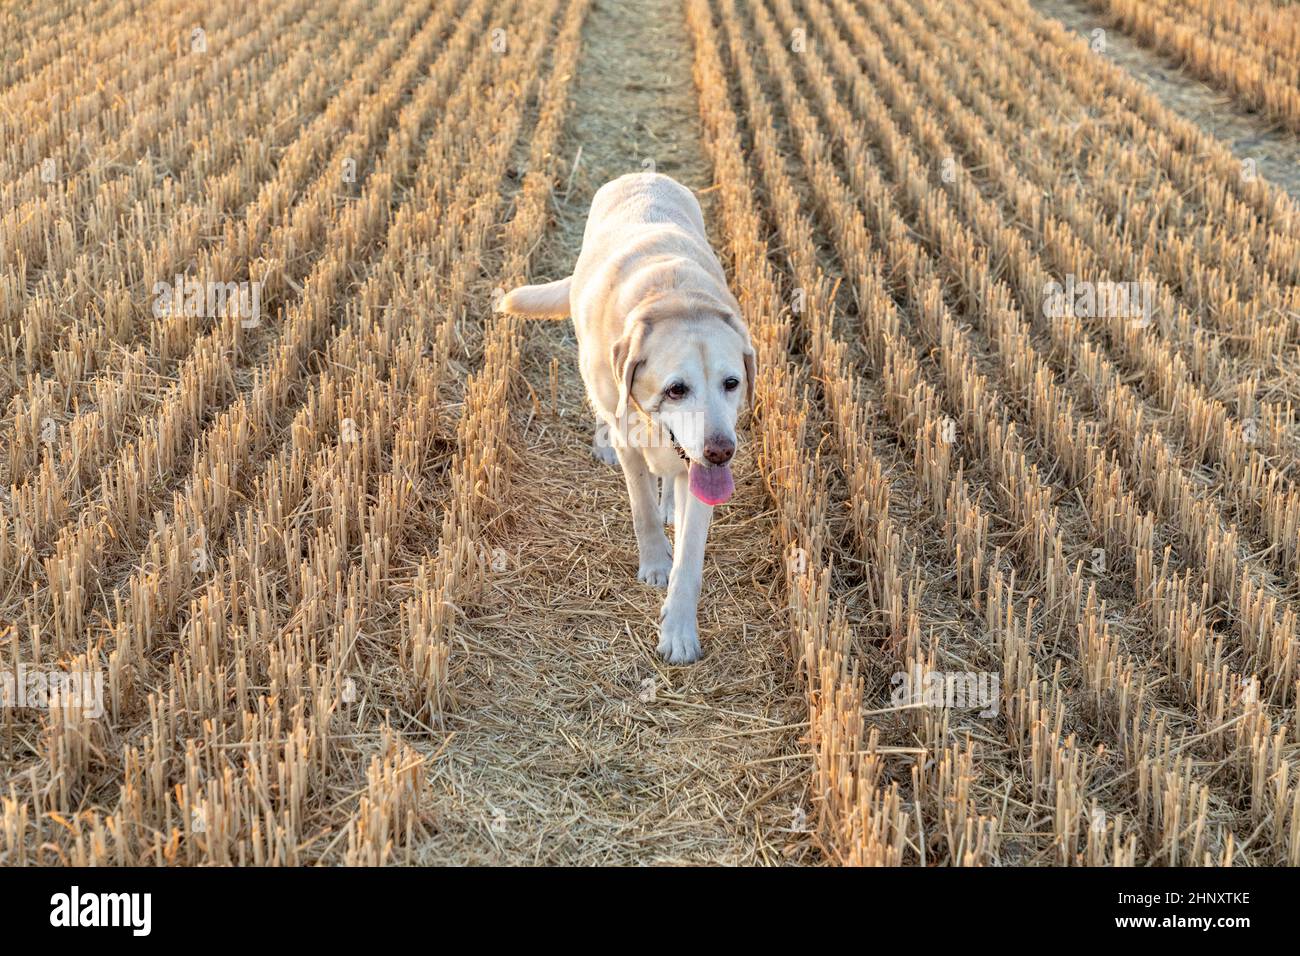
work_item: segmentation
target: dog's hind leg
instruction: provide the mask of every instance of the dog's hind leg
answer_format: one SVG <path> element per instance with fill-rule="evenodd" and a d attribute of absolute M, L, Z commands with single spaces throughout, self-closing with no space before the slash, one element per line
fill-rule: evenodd
<path fill-rule="evenodd" d="M 660 478 L 660 510 L 663 522 L 670 526 L 674 525 L 676 518 L 676 507 L 674 497 L 675 478 L 671 477 Z"/>
<path fill-rule="evenodd" d="M 658 505 L 655 481 L 639 449 L 616 446 L 616 452 L 624 473 L 631 503 L 634 529 L 637 539 L 640 564 L 637 575 L 638 579 L 653 586 L 662 588 L 668 586 L 672 567 L 672 551 L 665 533 Z"/>
<path fill-rule="evenodd" d="M 668 593 L 661 611 L 659 652 L 670 664 L 690 664 L 701 657 L 697 620 L 706 539 L 713 509 L 690 493 L 687 472 L 676 476 L 675 496 L 681 504 L 681 522 L 676 529 L 676 545 Z"/>
<path fill-rule="evenodd" d="M 591 451 L 594 458 L 604 464 L 612 466 L 618 464 L 618 458 L 611 435 L 611 430 L 608 424 L 597 418 L 593 434 Z"/>

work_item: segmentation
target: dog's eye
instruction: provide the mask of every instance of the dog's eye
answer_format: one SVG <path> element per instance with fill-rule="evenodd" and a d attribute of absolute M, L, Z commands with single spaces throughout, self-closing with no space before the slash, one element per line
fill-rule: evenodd
<path fill-rule="evenodd" d="M 736 377 L 729 377 L 723 381 L 723 385 L 724 389 L 729 392 L 734 390 L 739 387 L 740 383 Z"/>
<path fill-rule="evenodd" d="M 685 383 L 677 382 L 669 386 L 664 392 L 667 397 L 675 400 L 679 400 L 685 397 L 689 390 Z"/>

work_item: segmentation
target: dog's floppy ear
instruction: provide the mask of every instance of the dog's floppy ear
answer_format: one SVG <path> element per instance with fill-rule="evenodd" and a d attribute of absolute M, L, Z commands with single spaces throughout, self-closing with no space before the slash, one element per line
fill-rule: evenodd
<path fill-rule="evenodd" d="M 645 362 L 641 355 L 644 332 L 644 323 L 637 322 L 630 325 L 624 335 L 613 344 L 611 351 L 611 362 L 614 381 L 619 391 L 616 415 L 621 422 L 625 418 L 637 369 Z"/>
<path fill-rule="evenodd" d="M 743 359 L 746 377 L 746 399 L 747 405 L 752 411 L 756 374 L 756 355 L 752 347 L 747 346 L 743 354 Z"/>
<path fill-rule="evenodd" d="M 725 307 L 721 309 L 722 317 L 743 339 L 743 359 L 746 376 L 746 402 L 748 407 L 752 409 L 756 375 L 756 355 L 748 328 L 742 319 L 739 304 L 728 291 L 728 298 L 732 307 Z"/>

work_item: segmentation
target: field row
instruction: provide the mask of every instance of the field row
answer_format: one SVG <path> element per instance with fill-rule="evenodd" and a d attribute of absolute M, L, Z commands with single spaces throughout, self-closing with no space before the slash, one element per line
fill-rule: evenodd
<path fill-rule="evenodd" d="M 1300 131 L 1300 12 L 1293 4 L 1234 0 L 1093 0 L 1095 6 L 1112 16 L 1121 29 L 1144 45 L 1175 58 L 1180 64 L 1205 81 L 1231 94 L 1244 107 L 1258 112 L 1293 131 Z"/>
<path fill-rule="evenodd" d="M 690 4 L 705 125 L 712 131 L 716 178 L 737 208 L 727 227 L 737 277 L 768 361 L 762 408 L 763 469 L 781 515 L 781 542 L 800 556 L 789 568 L 795 646 L 806 679 L 827 847 L 842 862 L 1055 863 L 1295 863 L 1300 853 L 1295 747 L 1297 568 L 1294 423 L 1290 390 L 1266 394 L 1267 366 L 1295 340 L 1294 262 L 1269 253 L 1294 243 L 1295 211 L 1271 188 L 1242 180 L 1221 149 L 1149 101 L 1104 95 L 1132 82 L 1031 13 L 984 0 L 770 1 L 745 7 L 723 0 Z M 935 675 L 972 692 L 993 685 L 992 699 L 935 710 L 896 690 L 901 677 Z M 1252 304 L 1236 321 L 1218 293 Z"/>
<path fill-rule="evenodd" d="M 10 862 L 217 863 L 386 862 L 427 835 L 416 795 L 424 785 L 409 738 L 391 724 L 427 726 L 445 702 L 446 613 L 471 598 L 486 559 L 473 548 L 473 517 L 501 493 L 506 475 L 499 447 L 518 329 L 491 316 L 492 288 L 524 272 L 541 228 L 586 2 L 460 0 L 300 11 L 287 4 L 250 19 L 255 35 L 273 43 L 263 59 L 230 52 L 238 34 L 208 30 L 206 56 L 231 59 L 195 78 L 227 93 L 234 73 L 253 71 L 260 93 L 239 103 L 253 113 L 194 113 L 212 127 L 201 154 L 265 129 L 257 150 L 186 172 L 166 201 L 137 176 L 120 200 L 139 214 L 109 217 L 120 233 L 71 237 L 122 296 L 120 324 L 75 311 L 71 325 L 33 329 L 30 311 L 62 284 L 82 284 L 72 255 L 41 264 L 43 279 L 26 283 L 12 412 L 11 490 L 2 520 L 7 663 L 15 674 L 53 668 L 102 677 L 104 718 L 79 709 L 5 710 L 4 858 Z M 190 283 L 257 283 L 261 310 L 188 308 Z M 154 284 L 180 271 L 179 308 L 149 313 Z M 97 190 L 94 158 L 79 176 Z M 80 203 L 74 180 L 57 201 Z M 91 254 L 106 243 L 120 258 Z M 311 69 L 324 56 L 338 69 Z"/>

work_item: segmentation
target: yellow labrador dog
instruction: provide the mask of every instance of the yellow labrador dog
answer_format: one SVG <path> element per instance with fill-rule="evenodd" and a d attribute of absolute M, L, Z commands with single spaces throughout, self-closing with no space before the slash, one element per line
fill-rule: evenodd
<path fill-rule="evenodd" d="M 705 543 L 713 507 L 728 501 L 735 488 L 730 464 L 737 445 L 736 424 L 741 405 L 752 400 L 756 356 L 736 299 L 727 288 L 723 269 L 708 242 L 699 203 L 688 189 L 667 176 L 646 173 L 623 176 L 603 186 L 594 196 L 573 276 L 549 284 L 518 287 L 501 299 L 498 309 L 531 317 L 574 318 L 581 372 L 597 420 L 592 452 L 611 464 L 616 457 L 626 477 L 639 553 L 639 580 L 668 591 L 661 613 L 659 653 L 671 663 L 691 663 L 700 657 L 697 617 Z M 675 523 L 677 544 L 675 555 L 664 532 L 664 523 Z"/>

